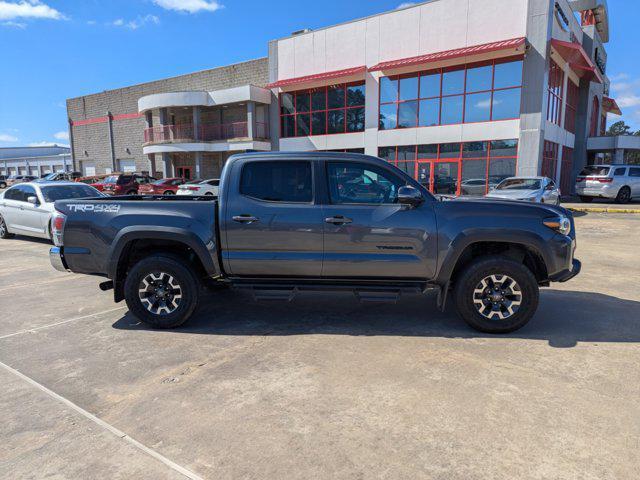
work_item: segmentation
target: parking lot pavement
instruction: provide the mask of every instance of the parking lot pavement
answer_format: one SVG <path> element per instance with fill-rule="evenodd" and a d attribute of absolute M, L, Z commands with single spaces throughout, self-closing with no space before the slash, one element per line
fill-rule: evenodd
<path fill-rule="evenodd" d="M 62 478 L 86 478 L 88 471 L 101 478 L 161 478 L 179 475 L 208 478 L 437 478 L 456 479 L 571 478 L 592 479 L 635 478 L 640 464 L 640 369 L 640 259 L 629 243 L 640 235 L 640 215 L 588 215 L 577 217 L 579 258 L 584 261 L 583 273 L 573 281 L 543 290 L 539 312 L 527 327 L 509 336 L 488 336 L 471 331 L 451 312 L 437 313 L 434 297 L 406 297 L 394 305 L 361 305 L 348 296 L 305 296 L 289 304 L 254 304 L 244 292 L 224 291 L 208 297 L 193 321 L 176 331 L 150 331 L 111 302 L 111 293 L 97 291 L 98 279 L 70 276 L 68 282 L 47 267 L 47 244 L 16 239 L 0 252 L 0 270 L 13 270 L 21 282 L 0 275 L 0 306 L 3 310 L 0 343 L 1 380 L 0 422 L 11 427 L 0 432 L 0 478 L 44 477 L 55 472 Z M 107 430 L 112 427 L 142 443 L 140 448 Z M 78 413 L 74 406 L 99 418 L 102 425 Z M 50 395 L 46 389 L 72 402 L 71 406 Z M 28 302 L 29 308 L 19 309 L 18 302 Z M 42 294 L 30 301 L 33 290 Z"/>

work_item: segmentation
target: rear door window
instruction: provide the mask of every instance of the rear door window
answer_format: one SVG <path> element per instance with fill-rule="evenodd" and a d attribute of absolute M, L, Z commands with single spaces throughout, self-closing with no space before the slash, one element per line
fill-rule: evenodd
<path fill-rule="evenodd" d="M 630 168 L 629 176 L 634 177 L 640 177 L 640 168 Z"/>
<path fill-rule="evenodd" d="M 240 183 L 240 194 L 264 201 L 294 203 L 310 203 L 313 199 L 313 183 L 311 163 L 306 161 L 258 161 L 245 164 L 243 168 Z"/>
<path fill-rule="evenodd" d="M 608 176 L 610 169 L 610 167 L 602 166 L 587 166 L 581 171 L 580 176 Z"/>
<path fill-rule="evenodd" d="M 614 176 L 624 176 L 626 173 L 626 168 L 616 168 L 614 172 Z"/>

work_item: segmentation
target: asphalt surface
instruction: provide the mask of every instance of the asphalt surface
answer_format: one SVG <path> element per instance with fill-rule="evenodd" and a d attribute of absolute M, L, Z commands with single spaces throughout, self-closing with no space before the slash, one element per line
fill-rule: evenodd
<path fill-rule="evenodd" d="M 640 461 L 640 258 L 633 244 L 640 236 L 640 215 L 587 214 L 577 218 L 578 256 L 584 263 L 583 273 L 571 282 L 543 290 L 539 312 L 525 329 L 507 336 L 488 336 L 472 331 L 450 311 L 437 313 L 434 297 L 404 297 L 395 305 L 361 305 L 349 296 L 304 296 L 289 304 L 256 304 L 245 294 L 227 290 L 207 298 L 193 321 L 176 331 L 151 331 L 127 314 L 126 306 L 113 304 L 111 293 L 97 290 L 99 279 L 55 272 L 48 264 L 48 243 L 23 237 L 0 242 L 0 478 L 69 479 L 104 478 L 321 479 L 418 478 L 443 479 L 637 479 Z"/>

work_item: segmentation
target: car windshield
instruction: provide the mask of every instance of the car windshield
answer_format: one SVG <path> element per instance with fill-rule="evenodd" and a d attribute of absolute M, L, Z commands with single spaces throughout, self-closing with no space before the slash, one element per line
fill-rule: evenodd
<path fill-rule="evenodd" d="M 106 177 L 103 181 L 103 183 L 107 183 L 114 184 L 116 183 L 119 177 L 120 176 L 108 176 L 110 177 Z"/>
<path fill-rule="evenodd" d="M 100 193 L 95 189 L 87 185 L 78 184 L 80 185 L 65 185 L 42 187 L 41 189 L 45 202 L 50 203 L 59 200 L 84 198 L 100 196 Z"/>
<path fill-rule="evenodd" d="M 54 173 L 50 173 L 43 177 L 42 176 L 43 180 L 48 180 L 46 181 L 53 180 L 56 176 L 58 174 Z"/>
<path fill-rule="evenodd" d="M 151 182 L 154 185 L 163 185 L 171 182 L 174 179 L 162 179 Z"/>
<path fill-rule="evenodd" d="M 587 166 L 580 172 L 580 176 L 608 176 L 610 169 L 610 167 L 602 166 Z"/>
<path fill-rule="evenodd" d="M 535 190 L 541 188 L 541 181 L 538 179 L 507 179 L 498 185 L 496 189 L 499 190 Z"/>

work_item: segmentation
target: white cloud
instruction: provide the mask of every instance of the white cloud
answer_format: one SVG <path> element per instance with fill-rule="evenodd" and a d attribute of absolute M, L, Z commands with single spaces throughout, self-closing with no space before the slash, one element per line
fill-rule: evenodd
<path fill-rule="evenodd" d="M 7 143 L 13 142 L 17 142 L 18 140 L 18 138 L 12 135 L 6 134 L 0 134 L 0 142 Z"/>
<path fill-rule="evenodd" d="M 43 141 L 39 142 L 34 142 L 27 145 L 27 146 L 32 147 L 41 147 L 52 146 L 69 147 L 69 145 L 65 144 L 50 142 L 46 141 Z"/>
<path fill-rule="evenodd" d="M 140 16 L 133 20 L 127 21 L 121 18 L 117 19 L 107 25 L 126 28 L 132 30 L 136 30 L 148 24 L 158 25 L 160 23 L 160 19 L 157 16 L 148 14 L 150 15 Z"/>
<path fill-rule="evenodd" d="M 55 139 L 62 140 L 69 140 L 69 135 L 68 131 L 62 131 L 58 132 L 53 135 Z"/>
<path fill-rule="evenodd" d="M 485 99 L 487 100 L 478 101 L 474 106 L 478 108 L 485 109 L 489 109 L 491 106 L 491 100 L 489 99 Z M 495 105 L 502 103 L 502 101 L 498 99 L 497 98 L 494 102 L 494 106 Z"/>
<path fill-rule="evenodd" d="M 404 2 L 400 4 L 395 8 L 397 9 L 401 9 L 409 7 L 416 5 L 416 3 L 414 2 Z"/>
<path fill-rule="evenodd" d="M 196 13 L 203 11 L 214 12 L 224 7 L 223 5 L 214 0 L 153 0 L 155 4 L 165 9 L 183 12 Z"/>
<path fill-rule="evenodd" d="M 640 126 L 640 78 L 636 78 L 626 73 L 619 73 L 610 77 L 611 81 L 611 95 L 616 101 L 623 113 L 623 117 L 617 116 L 611 114 L 611 121 L 625 120 L 631 126 L 632 130 L 637 130 Z"/>
<path fill-rule="evenodd" d="M 7 22 L 3 22 L 0 24 L 1 26 L 15 28 L 23 30 L 26 29 L 27 25 L 26 23 L 11 21 L 5 21 Z"/>
<path fill-rule="evenodd" d="M 627 95 L 625 96 L 621 96 L 616 99 L 618 106 L 621 108 L 635 107 L 640 106 L 640 96 L 634 95 Z"/>
<path fill-rule="evenodd" d="M 97 24 L 98 23 L 94 20 L 89 20 L 85 23 L 88 25 L 92 26 Z"/>
<path fill-rule="evenodd" d="M 38 0 L 26 0 L 14 1 L 0 0 L 0 20 L 31 19 L 47 19 L 62 20 L 66 18 L 62 13 L 57 10 Z"/>

